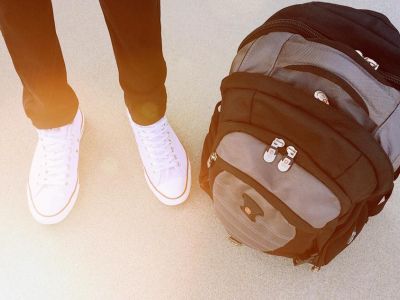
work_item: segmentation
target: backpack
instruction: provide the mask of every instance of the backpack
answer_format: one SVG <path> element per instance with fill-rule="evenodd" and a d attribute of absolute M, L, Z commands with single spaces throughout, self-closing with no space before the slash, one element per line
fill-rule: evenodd
<path fill-rule="evenodd" d="M 267 253 L 292 258 L 295 265 L 310 263 L 315 271 L 329 263 L 357 237 L 370 217 L 378 214 L 389 200 L 400 165 L 400 35 L 388 19 L 379 13 L 326 3 L 313 2 L 282 9 L 247 37 L 240 46 L 231 68 L 230 75 L 223 80 L 221 86 L 222 100 L 216 105 L 209 130 L 204 142 L 199 180 L 201 186 L 213 200 L 215 211 L 233 241 Z"/>

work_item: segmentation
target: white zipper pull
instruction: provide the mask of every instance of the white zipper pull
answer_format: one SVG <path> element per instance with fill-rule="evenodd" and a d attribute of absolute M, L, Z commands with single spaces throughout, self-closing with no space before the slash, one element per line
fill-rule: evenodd
<path fill-rule="evenodd" d="M 263 158 L 265 162 L 272 163 L 276 158 L 278 151 L 278 149 L 284 147 L 285 145 L 285 143 L 283 139 L 275 138 L 275 139 L 272 143 L 269 149 L 265 151 Z"/>
<path fill-rule="evenodd" d="M 320 91 L 316 91 L 314 94 L 314 97 L 318 100 L 328 105 L 330 105 L 329 99 L 328 97 L 324 92 Z"/>
<path fill-rule="evenodd" d="M 356 50 L 357 54 L 358 53 L 363 59 L 364 57 L 363 53 L 359 50 Z"/>
<path fill-rule="evenodd" d="M 207 167 L 210 168 L 212 164 L 212 163 L 216 161 L 218 157 L 216 152 L 213 152 L 208 159 L 207 163 Z"/>
<path fill-rule="evenodd" d="M 357 53 L 365 60 L 371 65 L 371 67 L 375 69 L 375 70 L 379 70 L 378 69 L 380 65 L 377 62 L 372 59 L 368 57 L 365 57 L 361 51 L 360 50 L 356 50 Z"/>
<path fill-rule="evenodd" d="M 241 242 L 231 236 L 228 237 L 228 238 L 233 245 L 236 246 L 241 246 L 242 244 Z"/>
<path fill-rule="evenodd" d="M 365 60 L 370 64 L 373 69 L 374 67 L 374 70 L 378 70 L 380 65 L 375 61 L 372 59 L 368 57 L 365 57 Z"/>
<path fill-rule="evenodd" d="M 292 166 L 294 162 L 294 158 L 295 158 L 298 152 L 293 146 L 288 146 L 287 149 L 287 155 L 280 161 L 278 165 L 278 169 L 282 172 L 287 172 Z"/>

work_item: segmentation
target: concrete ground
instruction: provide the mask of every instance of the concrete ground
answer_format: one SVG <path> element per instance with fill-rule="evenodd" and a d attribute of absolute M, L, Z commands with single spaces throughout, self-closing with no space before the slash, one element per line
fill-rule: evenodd
<path fill-rule="evenodd" d="M 317 274 L 305 266 L 294 268 L 289 260 L 265 255 L 245 247 L 236 247 L 227 241 L 225 231 L 213 212 L 212 203 L 197 183 L 201 149 L 214 104 L 219 98 L 219 83 L 228 71 L 238 45 L 244 36 L 280 8 L 301 1 L 233 0 L 169 0 L 162 3 L 163 27 L 165 56 L 169 67 L 168 88 L 169 98 L 168 117 L 188 149 L 193 168 L 193 190 L 187 204 L 174 208 L 165 207 L 155 199 L 147 187 L 141 170 L 139 158 L 127 120 L 110 41 L 98 2 L 94 0 L 54 0 L 54 7 L 57 27 L 68 70 L 69 80 L 78 95 L 87 118 L 87 126 L 82 145 L 80 173 L 81 191 L 77 204 L 69 217 L 59 225 L 47 227 L 34 223 L 28 210 L 25 190 L 28 172 L 37 136 L 22 108 L 21 86 L 2 39 L 0 39 L 0 127 L 3 132 L 0 136 L 0 299 L 396 299 L 400 299 L 400 193 L 398 185 L 394 195 L 382 214 L 370 220 L 360 237 L 330 265 Z M 397 0 L 369 1 L 334 1 L 339 3 L 385 12 L 400 29 L 400 13 Z"/>

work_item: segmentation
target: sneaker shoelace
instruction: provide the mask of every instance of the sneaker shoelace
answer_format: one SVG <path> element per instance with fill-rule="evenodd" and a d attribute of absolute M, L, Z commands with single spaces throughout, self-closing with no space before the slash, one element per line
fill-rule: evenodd
<path fill-rule="evenodd" d="M 166 121 L 163 121 L 159 126 L 152 128 L 139 128 L 138 132 L 140 137 L 147 152 L 150 160 L 150 165 L 152 173 L 160 173 L 164 171 L 173 169 L 179 166 L 179 162 L 176 154 L 174 148 L 172 141 L 172 137 L 168 127 L 169 127 Z"/>
<path fill-rule="evenodd" d="M 68 135 L 67 128 L 55 128 L 57 129 L 41 130 L 39 132 L 39 138 L 43 153 L 43 165 L 42 167 L 43 173 L 39 174 L 38 181 L 39 185 L 68 185 L 69 173 L 72 149 L 72 136 Z"/>

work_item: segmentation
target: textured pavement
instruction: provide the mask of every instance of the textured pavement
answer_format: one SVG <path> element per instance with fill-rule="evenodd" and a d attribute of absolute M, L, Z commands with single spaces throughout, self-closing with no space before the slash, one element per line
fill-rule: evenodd
<path fill-rule="evenodd" d="M 190 199 L 184 205 L 174 208 L 164 206 L 156 200 L 147 187 L 140 164 L 139 158 L 127 120 L 110 41 L 98 2 L 94 0 L 53 0 L 57 28 L 68 70 L 69 81 L 75 90 L 87 119 L 85 135 L 82 142 L 80 171 L 81 191 L 77 204 L 68 218 L 59 225 L 47 227 L 35 223 L 28 210 L 26 196 L 27 177 L 36 140 L 36 133 L 22 110 L 21 86 L 2 38 L 0 44 L 0 187 L 0 299 L 395 299 L 399 299 L 400 285 L 400 193 L 398 185 L 391 201 L 380 215 L 370 220 L 361 235 L 350 247 L 319 273 L 313 273 L 307 266 L 293 267 L 290 260 L 265 255 L 245 247 L 234 247 L 226 238 L 226 233 L 214 214 L 211 201 L 197 183 L 201 149 L 214 104 L 219 100 L 219 83 L 227 73 L 238 45 L 247 34 L 280 8 L 299 1 L 235 0 L 170 0 L 162 2 L 164 50 L 169 69 L 167 85 L 169 94 L 168 117 L 189 152 L 193 168 L 193 187 Z M 338 3 L 376 10 L 384 13 L 400 28 L 399 2 L 395 0 L 369 1 L 334 1 Z"/>

